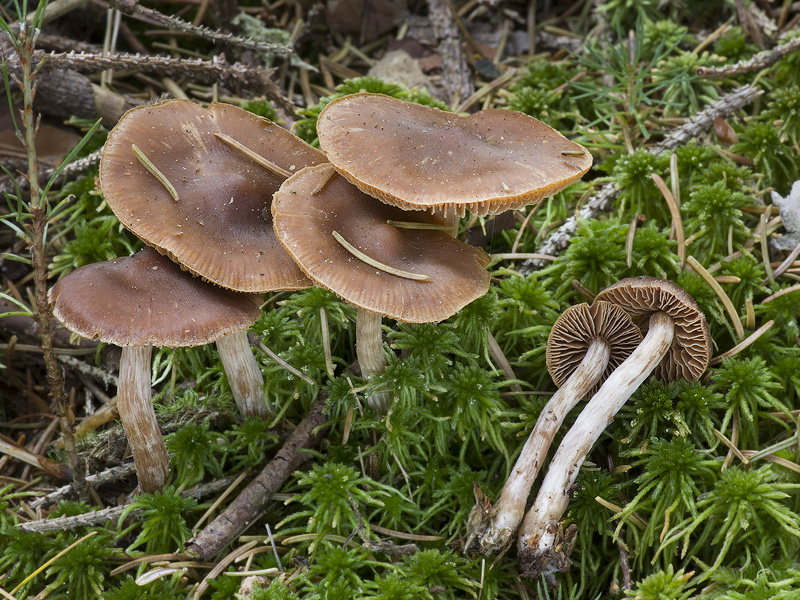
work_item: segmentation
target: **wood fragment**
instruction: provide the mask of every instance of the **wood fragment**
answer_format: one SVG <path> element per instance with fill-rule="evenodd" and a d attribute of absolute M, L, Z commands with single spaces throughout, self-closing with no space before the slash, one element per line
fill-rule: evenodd
<path fill-rule="evenodd" d="M 717 67 L 700 66 L 696 70 L 696 75 L 703 78 L 721 78 L 761 71 L 771 66 L 789 54 L 794 52 L 800 50 L 800 37 L 795 37 L 772 49 L 763 51 L 758 53 L 749 59 L 737 63 L 732 65 Z"/>
<path fill-rule="evenodd" d="M 272 460 L 227 508 L 224 512 L 187 543 L 186 550 L 187 555 L 194 559 L 205 560 L 216 554 L 232 541 L 251 523 L 253 518 L 272 494 L 282 486 L 288 478 L 310 455 L 302 450 L 314 447 L 322 436 L 321 426 L 327 421 L 323 411 L 327 395 L 321 394 L 311 407 L 308 414 L 289 436 L 283 446 Z"/>
<path fill-rule="evenodd" d="M 430 21 L 439 44 L 438 51 L 442 59 L 442 76 L 441 83 L 450 101 L 451 106 L 457 106 L 462 100 L 470 97 L 474 89 L 467 62 L 461 43 L 458 26 L 447 0 L 427 0 Z"/>

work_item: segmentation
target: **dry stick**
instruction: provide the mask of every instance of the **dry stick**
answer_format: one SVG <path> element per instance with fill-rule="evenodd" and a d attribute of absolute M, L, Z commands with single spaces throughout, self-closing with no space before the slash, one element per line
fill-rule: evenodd
<path fill-rule="evenodd" d="M 110 468 L 96 474 L 90 475 L 86 478 L 87 483 L 95 487 L 130 476 L 136 472 L 134 462 L 129 463 Z M 34 509 L 56 503 L 60 500 L 74 493 L 74 488 L 71 484 L 61 487 L 54 491 L 31 502 L 30 505 Z"/>
<path fill-rule="evenodd" d="M 702 132 L 711 128 L 715 117 L 726 117 L 750 103 L 764 92 L 749 85 L 745 85 L 727 94 L 705 108 L 667 136 L 659 144 L 647 150 L 651 153 L 657 155 L 676 148 L 699 136 Z M 599 191 L 573 216 L 568 218 L 535 252 L 542 254 L 557 255 L 567 247 L 580 222 L 593 218 L 601 212 L 607 209 L 609 205 L 616 197 L 618 190 L 614 182 L 609 182 L 601 187 Z M 542 268 L 544 264 L 538 260 L 527 260 L 521 265 L 520 272 L 525 275 Z"/>
<path fill-rule="evenodd" d="M 73 476 L 66 467 L 47 458 L 31 452 L 20 446 L 5 441 L 4 439 L 0 438 L 0 454 L 7 455 L 33 466 L 45 470 L 50 476 L 65 480 L 70 480 Z"/>
<path fill-rule="evenodd" d="M 52 327 L 53 307 L 48 298 L 47 273 L 47 259 L 45 243 L 48 220 L 48 197 L 43 196 L 38 177 L 39 169 L 35 140 L 37 125 L 33 110 L 35 90 L 34 80 L 38 73 L 32 64 L 38 26 L 20 32 L 14 44 L 18 52 L 21 70 L 18 84 L 23 94 L 23 136 L 21 140 L 28 158 L 28 177 L 30 188 L 30 221 L 23 224 L 27 231 L 34 277 L 35 297 L 34 317 L 39 329 L 50 396 L 56 410 L 65 444 L 67 457 L 75 480 L 75 485 L 82 499 L 88 498 L 88 489 L 79 460 L 72 431 L 75 419 L 66 396 L 64 378 L 54 352 Z"/>
<path fill-rule="evenodd" d="M 289 46 L 257 41 L 251 38 L 244 38 L 230 34 L 226 34 L 203 26 L 194 25 L 175 16 L 169 16 L 150 8 L 145 7 L 139 4 L 126 1 L 108 0 L 110 5 L 128 15 L 136 13 L 145 17 L 165 27 L 193 34 L 199 37 L 232 46 L 236 46 L 259 52 L 270 52 L 278 54 L 290 54 L 295 51 Z"/>
<path fill-rule="evenodd" d="M 27 532 L 34 532 L 63 531 L 81 527 L 100 525 L 119 517 L 130 504 L 125 504 L 79 515 L 45 520 L 31 521 L 17 525 L 18 529 Z M 181 492 L 181 497 L 185 498 L 190 497 L 198 499 L 205 496 L 217 493 L 227 488 L 235 478 L 234 476 L 228 476 L 206 483 L 202 484 Z M 135 517 L 140 513 L 139 509 L 134 509 L 129 513 L 129 517 Z M 101 477 L 103 472 L 95 477 Z M 108 480 L 112 480 L 110 474 Z M 120 469 L 126 466 L 122 465 Z"/>
<path fill-rule="evenodd" d="M 800 50 L 800 37 L 796 37 L 772 49 L 763 51 L 758 53 L 749 59 L 731 65 L 719 67 L 696 67 L 696 75 L 705 78 L 721 78 L 749 73 L 759 71 L 771 66 L 789 54 L 794 52 Z"/>
<path fill-rule="evenodd" d="M 323 411 L 327 395 L 321 394 L 311 407 L 308 414 L 298 426 L 289 436 L 281 449 L 262 471 L 220 515 L 186 545 L 186 554 L 195 559 L 205 560 L 218 553 L 248 526 L 270 496 L 282 486 L 288 478 L 310 455 L 301 451 L 314 447 L 322 436 L 322 425 L 327 421 Z"/>
<path fill-rule="evenodd" d="M 68 53 L 36 53 L 37 65 L 43 73 L 59 70 L 67 70 L 85 74 L 92 74 L 106 70 L 136 72 L 149 72 L 168 77 L 178 78 L 189 77 L 196 80 L 208 83 L 218 82 L 228 87 L 248 89 L 257 94 L 264 94 L 283 105 L 289 102 L 271 79 L 274 69 L 267 70 L 259 67 L 250 67 L 240 63 L 228 63 L 222 55 L 214 56 L 211 60 L 195 59 L 178 59 L 169 57 L 122 53 L 110 56 L 72 52 Z M 13 56 L 8 59 L 12 71 L 19 57 Z"/>
<path fill-rule="evenodd" d="M 55 186 L 77 177 L 82 173 L 92 166 L 99 164 L 101 156 L 101 150 L 99 150 L 85 157 L 72 162 L 64 168 L 54 183 Z M 55 171 L 56 167 L 41 169 L 39 175 L 41 179 L 49 180 Z M 0 183 L 0 195 L 14 191 L 14 184 L 10 182 L 6 183 Z M 16 185 L 22 190 L 27 190 L 28 186 L 28 178 L 20 176 L 16 180 Z"/>

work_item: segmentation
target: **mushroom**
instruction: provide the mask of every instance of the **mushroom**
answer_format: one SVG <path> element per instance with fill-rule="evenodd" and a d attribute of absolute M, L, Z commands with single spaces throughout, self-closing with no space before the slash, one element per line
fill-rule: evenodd
<path fill-rule="evenodd" d="M 153 105 L 134 108 L 125 114 L 109 135 L 100 165 L 100 184 L 109 205 L 125 227 L 190 272 L 227 289 L 245 292 L 261 292 L 304 289 L 312 285 L 277 241 L 272 230 L 270 208 L 272 195 L 290 174 L 305 166 L 325 162 L 324 155 L 274 123 L 231 105 L 212 103 L 207 110 L 186 100 L 170 100 Z M 223 364 L 239 409 L 244 416 L 269 417 L 264 401 L 262 375 L 248 344 L 244 330 L 218 341 L 221 356 L 235 357 L 234 361 L 223 358 Z"/>
<path fill-rule="evenodd" d="M 484 252 L 450 237 L 434 216 L 425 212 L 405 212 L 366 195 L 342 178 L 329 179 L 332 169 L 328 164 L 306 168 L 287 180 L 274 196 L 272 207 L 275 232 L 278 238 L 303 271 L 319 286 L 327 288 L 357 307 L 357 354 L 364 378 L 383 370 L 385 363 L 380 323 L 382 314 L 400 321 L 417 323 L 442 321 L 485 292 L 489 287 L 488 257 Z M 370 407 L 379 412 L 387 412 L 389 394 L 375 394 L 367 400 Z"/>
<path fill-rule="evenodd" d="M 608 377 L 631 353 L 642 340 L 641 332 L 622 308 L 608 302 L 599 301 L 590 306 L 584 303 L 570 307 L 555 321 L 548 339 L 546 357 L 549 374 L 559 388 L 544 407 L 520 454 L 496 504 L 491 508 L 479 502 L 473 510 L 485 513 L 488 518 L 479 519 L 477 515 L 470 519 L 470 523 L 478 523 L 478 531 L 471 532 L 479 538 L 482 551 L 487 553 L 504 547 L 521 521 L 531 488 L 551 444 L 566 416 L 583 398 L 594 393 Z"/>
<path fill-rule="evenodd" d="M 405 210 L 438 210 L 463 216 L 466 210 L 477 216 L 494 214 L 536 203 L 566 187 L 581 177 L 592 165 L 592 157 L 585 149 L 538 120 L 516 111 L 489 109 L 465 117 L 378 94 L 360 93 L 335 99 L 324 108 L 318 119 L 317 129 L 320 145 L 337 172 L 367 194 Z"/>
<path fill-rule="evenodd" d="M 151 402 L 151 350 L 153 345 L 174 347 L 206 344 L 250 326 L 260 316 L 258 295 L 237 293 L 210 285 L 181 271 L 177 265 L 151 248 L 146 247 L 130 257 L 92 264 L 79 268 L 57 282 L 50 291 L 50 300 L 54 306 L 54 315 L 69 329 L 88 339 L 96 339 L 122 347 L 117 400 L 120 417 L 132 450 L 142 492 L 153 492 L 161 489 L 168 479 L 169 459 Z"/>
<path fill-rule="evenodd" d="M 585 407 L 572 427 L 567 433 L 550 463 L 534 504 L 527 514 L 520 529 L 518 542 L 523 573 L 536 579 L 542 574 L 548 575 L 569 565 L 568 556 L 560 555 L 554 548 L 560 544 L 558 523 L 568 504 L 571 490 L 584 459 L 605 428 L 628 398 L 651 373 L 664 380 L 696 379 L 706 370 L 711 352 L 710 334 L 705 317 L 694 301 L 683 289 L 669 281 L 644 276 L 621 280 L 600 293 L 594 300 L 614 303 L 629 313 L 645 335 L 642 341 L 624 362 L 615 369 Z"/>

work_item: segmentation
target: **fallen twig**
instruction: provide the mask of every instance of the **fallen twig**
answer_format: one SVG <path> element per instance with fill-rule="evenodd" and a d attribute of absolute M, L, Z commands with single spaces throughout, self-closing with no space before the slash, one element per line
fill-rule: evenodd
<path fill-rule="evenodd" d="M 129 505 L 125 504 L 79 515 L 52 519 L 20 523 L 17 527 L 23 531 L 32 532 L 61 531 L 88 526 L 97 526 L 119 517 Z M 227 487 L 236 477 L 228 476 L 208 483 L 202 484 L 181 492 L 181 497 L 189 497 L 198 498 L 221 491 Z M 134 517 L 139 513 L 136 509 L 129 512 L 129 516 Z M 91 481 L 88 477 L 86 482 Z"/>
<path fill-rule="evenodd" d="M 725 117 L 745 106 L 764 92 L 749 85 L 745 85 L 727 94 L 705 108 L 669 134 L 663 140 L 647 151 L 657 155 L 674 149 L 697 137 L 704 131 L 712 127 L 714 118 L 718 116 Z M 593 218 L 601 212 L 607 209 L 609 204 L 615 199 L 619 190 L 613 181 L 603 185 L 575 215 L 570 217 L 536 249 L 536 254 L 557 255 L 567 247 L 580 222 Z M 522 274 L 528 274 L 543 267 L 545 263 L 541 260 L 529 259 L 522 264 L 519 270 Z"/>
<path fill-rule="evenodd" d="M 771 66 L 784 57 L 793 52 L 800 50 L 800 37 L 796 37 L 774 48 L 757 53 L 749 59 L 730 65 L 719 67 L 710 67 L 700 66 L 696 68 L 696 76 L 706 78 L 721 78 L 755 72 L 759 71 Z"/>
<path fill-rule="evenodd" d="M 244 38 L 190 23 L 178 17 L 166 15 L 156 10 L 142 6 L 137 1 L 123 0 L 110 0 L 109 4 L 113 7 L 118 9 L 125 14 L 139 14 L 167 28 L 190 33 L 205 39 L 260 52 L 270 52 L 278 54 L 289 54 L 295 52 L 291 47 L 282 45 L 256 41 L 251 38 Z"/>
<path fill-rule="evenodd" d="M 107 469 L 102 472 L 86 476 L 86 482 L 93 487 L 121 479 L 135 473 L 135 467 L 133 462 L 124 464 Z M 34 509 L 52 504 L 74 493 L 73 485 L 71 484 L 59 488 L 53 492 L 30 502 L 30 506 Z"/>
<path fill-rule="evenodd" d="M 288 478 L 310 455 L 302 451 L 316 445 L 322 434 L 321 427 L 326 421 L 323 411 L 327 395 L 321 394 L 319 398 L 313 403 L 306 417 L 290 435 L 278 453 L 260 473 L 220 515 L 187 543 L 186 554 L 194 559 L 205 560 L 214 555 L 237 537 L 250 523 L 270 496 L 280 488 Z"/>

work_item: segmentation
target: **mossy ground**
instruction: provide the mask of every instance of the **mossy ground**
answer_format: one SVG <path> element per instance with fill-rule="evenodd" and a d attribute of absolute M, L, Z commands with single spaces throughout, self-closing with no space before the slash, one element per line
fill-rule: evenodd
<path fill-rule="evenodd" d="M 530 271 L 522 259 L 494 261 L 491 291 L 442 324 L 412 325 L 384 321 L 388 367 L 369 383 L 347 373 L 354 360 L 354 310 L 320 288 L 266 297 L 264 314 L 252 329 L 270 349 L 313 381 L 311 385 L 259 354 L 268 396 L 281 413 L 271 427 L 237 418 L 226 379 L 213 348 L 163 349 L 153 357 L 156 406 L 172 457 L 172 488 L 136 500 L 137 517 L 56 533 L 21 533 L 16 526 L 37 516 L 22 504 L 51 489 L 51 483 L 14 462 L 0 462 L 0 587 L 20 598 L 170 599 L 191 597 L 210 565 L 183 566 L 144 586 L 135 580 L 154 566 L 112 574 L 113 569 L 139 556 L 179 552 L 214 499 L 182 500 L 179 490 L 263 466 L 320 392 L 326 392 L 329 429 L 306 467 L 295 474 L 246 532 L 260 543 L 247 561 L 230 564 L 204 594 L 215 600 L 236 598 L 244 570 L 267 573 L 250 597 L 262 599 L 494 599 L 623 597 L 628 593 L 642 600 L 799 598 L 800 588 L 800 477 L 797 414 L 800 409 L 800 295 L 797 260 L 777 276 L 773 274 L 792 248 L 777 250 L 772 241 L 797 235 L 787 211 L 778 212 L 772 193 L 787 197 L 800 174 L 800 53 L 789 54 L 773 65 L 717 79 L 700 79 L 694 69 L 729 65 L 757 54 L 752 19 L 742 22 L 732 2 L 709 0 L 667 3 L 610 0 L 602 4 L 588 2 L 556 23 L 581 41 L 571 53 L 542 42 L 534 55 L 504 55 L 495 62 L 500 71 L 516 68 L 515 76 L 480 99 L 484 106 L 519 110 L 545 121 L 592 151 L 596 165 L 582 181 L 513 219 L 462 219 L 461 234 L 481 237 L 488 253 L 531 253 L 605 183 L 618 187 L 614 207 L 580 224 L 567 249 L 545 267 Z M 691 294 L 707 316 L 713 340 L 714 364 L 699 382 L 647 382 L 627 404 L 596 445 L 582 471 L 564 523 L 578 526 L 571 570 L 560 576 L 561 590 L 546 592 L 520 577 L 514 550 L 489 558 L 463 548 L 475 481 L 495 499 L 553 386 L 546 371 L 544 348 L 551 325 L 563 310 L 625 276 L 648 275 L 674 280 Z M 49 252 L 53 280 L 84 264 L 129 254 L 141 242 L 120 228 L 96 187 L 92 170 L 54 192 L 55 203 L 66 199 L 51 226 Z M 2 434 L 12 437 L 40 433 L 41 405 L 30 394 L 44 396 L 37 356 L 16 351 L 0 357 Z M 763 92 L 759 99 L 724 119 L 738 139 L 707 131 L 669 153 L 648 152 L 687 117 L 745 83 Z M 426 92 L 370 79 L 339 80 L 330 90 L 329 71 L 308 73 L 311 84 L 293 131 L 314 144 L 316 115 L 331 96 L 365 89 L 446 108 Z M 351 42 L 297 5 L 309 25 L 299 38 L 299 57 L 316 68 L 319 54 L 337 55 L 349 71 L 367 72 L 358 52 L 338 53 Z M 80 450 L 93 470 L 119 464 L 125 451 L 114 423 L 82 440 Z M 678 197 L 685 251 L 708 270 L 731 301 L 733 315 L 707 281 L 681 261 L 670 208 L 652 176 L 659 175 Z M 470 27 L 524 32 L 527 12 L 521 3 L 503 2 L 462 20 Z M 71 367 L 66 369 L 78 418 L 88 413 L 87 393 L 102 400 Z M 394 399 L 388 416 L 372 414 L 363 401 L 371 389 L 389 390 Z M 797 36 L 798 8 L 785 3 L 766 16 Z M 417 543 L 412 553 L 382 552 L 352 534 L 359 530 L 373 542 Z M 97 498 L 110 505 L 134 487 L 125 480 L 99 488 Z M 328 377 L 322 349 L 322 313 L 327 318 L 336 377 Z M 24 302 L 26 269 L 14 271 L 5 260 L 4 291 L 14 282 Z M 63 502 L 50 509 L 49 518 L 96 510 L 86 503 Z M 505 374 L 488 351 L 488 331 L 514 371 Z M 267 101 L 248 100 L 243 107 L 272 118 L 281 116 Z M 375 60 L 397 36 L 397 29 L 364 50 Z M 8 229 L 0 229 L 5 252 L 25 254 Z M 28 582 L 27 577 L 87 533 L 96 533 L 62 555 Z M 566 11 L 569 3 L 538 3 L 549 19 Z M 772 322 L 771 326 L 739 352 L 730 352 L 746 337 Z M 282 573 L 267 538 L 268 523 L 279 547 Z M 64 458 L 53 444 L 40 450 L 58 460 Z M 729 26 L 706 45 L 710 33 L 729 20 Z M 764 15 L 761 2 L 746 13 Z M 245 543 L 238 539 L 218 560 Z M 477 87 L 489 82 L 473 70 Z"/>

